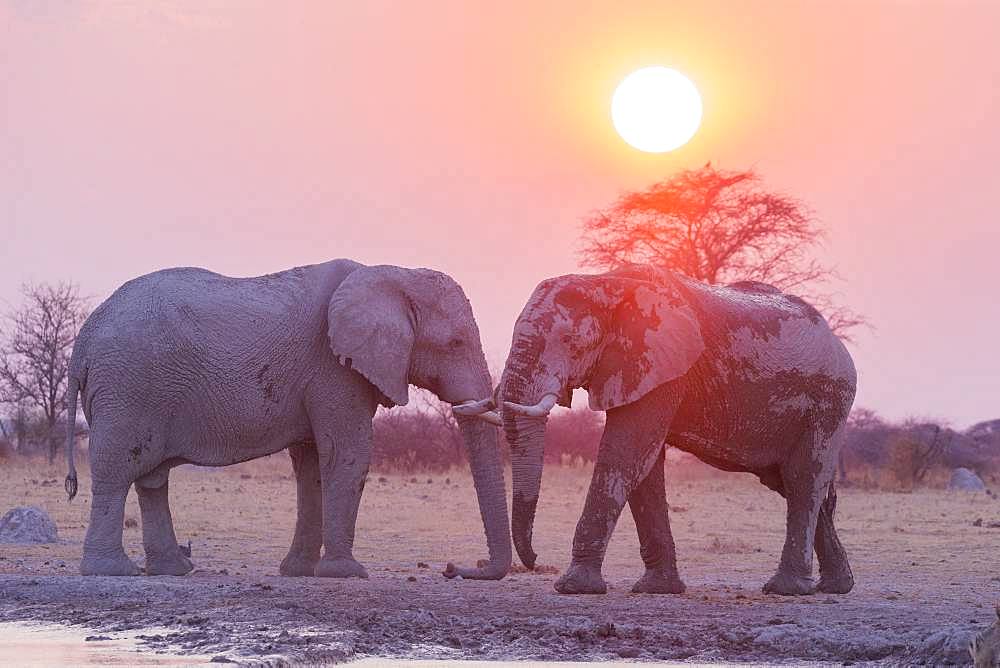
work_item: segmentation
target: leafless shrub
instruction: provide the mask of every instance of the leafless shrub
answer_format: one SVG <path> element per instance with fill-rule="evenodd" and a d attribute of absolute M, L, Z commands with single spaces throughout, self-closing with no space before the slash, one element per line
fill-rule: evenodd
<path fill-rule="evenodd" d="M 405 472 L 422 471 L 441 471 L 462 464 L 465 460 L 463 439 L 449 405 L 439 400 L 431 393 L 421 390 L 411 390 L 413 397 L 411 405 L 404 408 L 385 409 L 380 408 L 373 423 L 373 466 L 376 470 Z"/>

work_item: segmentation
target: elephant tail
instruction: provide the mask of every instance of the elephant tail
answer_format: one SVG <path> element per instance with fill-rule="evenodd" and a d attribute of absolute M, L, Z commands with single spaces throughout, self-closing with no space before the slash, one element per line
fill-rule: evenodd
<path fill-rule="evenodd" d="M 65 489 L 70 501 L 76 496 L 78 488 L 78 478 L 74 460 L 75 456 L 77 400 L 79 392 L 79 380 L 74 374 L 70 374 L 67 391 L 67 431 L 66 452 L 68 463 L 68 474 L 65 480 Z"/>

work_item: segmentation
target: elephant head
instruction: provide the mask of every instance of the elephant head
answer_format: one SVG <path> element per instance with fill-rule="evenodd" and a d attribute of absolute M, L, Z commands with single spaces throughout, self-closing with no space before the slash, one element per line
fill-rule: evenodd
<path fill-rule="evenodd" d="M 478 400 L 490 395 L 491 381 L 471 305 L 458 284 L 445 274 L 425 269 L 406 269 L 387 265 L 355 269 L 338 287 L 329 302 L 328 317 L 329 346 L 340 362 L 360 373 L 380 391 L 387 406 L 407 404 L 409 383 L 430 390 L 444 401 L 451 403 L 466 444 L 491 558 L 485 566 L 463 570 L 449 565 L 448 575 L 479 579 L 500 579 L 509 571 L 511 560 L 510 533 L 497 429 L 499 417 Z"/>
<path fill-rule="evenodd" d="M 600 275 L 568 275 L 543 281 L 535 290 L 514 326 L 512 345 L 497 392 L 497 401 L 502 402 L 504 427 L 510 444 L 513 484 L 512 529 L 515 548 L 524 565 L 532 569 L 536 556 L 531 547 L 532 528 L 541 482 L 545 425 L 548 413 L 556 403 L 568 406 L 573 388 L 582 387 L 588 390 L 591 409 L 607 410 L 632 403 L 656 387 L 686 373 L 704 349 L 699 322 L 672 279 L 649 271 L 634 270 Z"/>

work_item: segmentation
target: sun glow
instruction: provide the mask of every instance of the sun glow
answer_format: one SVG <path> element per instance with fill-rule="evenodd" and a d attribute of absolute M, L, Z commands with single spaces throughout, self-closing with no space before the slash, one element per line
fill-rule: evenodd
<path fill-rule="evenodd" d="M 688 142 L 698 130 L 702 115 L 702 102 L 698 90 L 690 80 L 678 71 L 660 66 L 653 66 L 637 70 L 625 78 L 618 86 L 612 98 L 611 113 L 613 123 L 620 136 L 630 145 L 644 152 L 659 153 L 675 150 Z"/>

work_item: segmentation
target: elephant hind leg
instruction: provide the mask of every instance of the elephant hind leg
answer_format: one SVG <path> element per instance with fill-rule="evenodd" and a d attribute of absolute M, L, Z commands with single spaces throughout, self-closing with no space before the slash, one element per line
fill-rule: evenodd
<path fill-rule="evenodd" d="M 183 575 L 191 571 L 194 567 L 190 559 L 182 553 L 177 541 L 168 502 L 168 477 L 169 467 L 162 465 L 150 473 L 135 482 L 141 514 L 144 550 L 146 555 L 146 574 L 151 575 Z"/>
<path fill-rule="evenodd" d="M 815 550 L 819 561 L 820 579 L 816 590 L 826 593 L 835 593 L 844 594 L 850 592 L 854 585 L 854 580 L 845 549 L 839 539 L 834 524 L 834 517 L 837 500 L 835 483 L 831 482 L 826 497 L 821 505 L 817 523 L 815 542 Z"/>
<path fill-rule="evenodd" d="M 139 574 L 140 570 L 129 558 L 123 549 L 122 538 L 125 502 L 130 484 L 109 485 L 95 480 L 93 489 L 90 521 L 84 541 L 83 556 L 80 566 L 80 575 L 130 576 Z"/>
<path fill-rule="evenodd" d="M 780 469 L 781 481 L 787 505 L 786 536 L 778 571 L 764 587 L 763 592 L 787 595 L 803 595 L 813 593 L 816 589 L 811 576 L 817 524 L 822 505 L 836 469 L 836 452 L 831 440 L 817 424 L 792 452 Z"/>
<path fill-rule="evenodd" d="M 815 590 L 826 593 L 848 593 L 853 588 L 854 580 L 845 549 L 839 539 L 834 524 L 834 517 L 837 501 L 835 482 L 831 482 L 818 514 L 814 542 L 814 549 L 819 562 L 820 578 Z M 763 485 L 785 497 L 786 493 L 780 469 L 775 467 L 757 473 Z"/>

